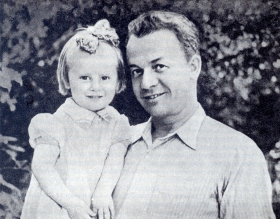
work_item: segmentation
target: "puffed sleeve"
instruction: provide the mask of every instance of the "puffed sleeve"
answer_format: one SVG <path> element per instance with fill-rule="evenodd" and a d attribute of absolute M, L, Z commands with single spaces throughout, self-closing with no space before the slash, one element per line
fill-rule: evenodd
<path fill-rule="evenodd" d="M 36 145 L 43 144 L 53 145 L 59 147 L 60 147 L 60 144 L 63 139 L 64 132 L 63 131 L 63 127 L 61 123 L 55 119 L 55 117 L 51 114 L 45 113 L 43 114 L 39 114 L 32 118 L 32 119 L 28 128 L 29 136 L 29 141 L 32 148 L 36 148 Z"/>
<path fill-rule="evenodd" d="M 120 115 L 120 116 L 114 128 L 112 135 L 112 144 L 118 143 L 122 143 L 127 149 L 128 146 L 131 142 L 131 136 L 130 127 L 128 119 L 125 115 Z"/>

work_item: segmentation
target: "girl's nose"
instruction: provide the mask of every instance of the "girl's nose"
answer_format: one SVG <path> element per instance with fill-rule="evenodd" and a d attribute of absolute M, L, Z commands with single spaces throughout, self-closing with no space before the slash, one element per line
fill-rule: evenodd
<path fill-rule="evenodd" d="M 97 79 L 92 79 L 90 86 L 90 90 L 95 91 L 95 90 L 99 90 L 100 88 L 100 81 Z"/>

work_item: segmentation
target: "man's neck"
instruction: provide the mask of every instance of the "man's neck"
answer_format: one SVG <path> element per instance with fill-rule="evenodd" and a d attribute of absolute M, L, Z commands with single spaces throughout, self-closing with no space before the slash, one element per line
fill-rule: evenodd
<path fill-rule="evenodd" d="M 194 104 L 184 112 L 177 115 L 172 115 L 162 118 L 153 117 L 152 120 L 152 138 L 155 139 L 161 137 L 163 137 L 169 134 L 174 132 L 191 118 L 198 108 L 199 104 L 200 103 L 195 103 L 197 104 Z"/>

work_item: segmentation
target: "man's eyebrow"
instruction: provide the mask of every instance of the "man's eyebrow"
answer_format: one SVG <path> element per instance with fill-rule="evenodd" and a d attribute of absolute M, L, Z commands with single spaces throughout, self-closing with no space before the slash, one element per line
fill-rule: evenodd
<path fill-rule="evenodd" d="M 160 60 L 164 58 L 160 57 L 155 59 L 150 61 L 151 64 L 155 63 Z M 131 68 L 135 67 L 139 68 L 140 67 L 134 64 L 129 64 L 129 66 L 128 64 L 129 68 Z"/>
<path fill-rule="evenodd" d="M 157 62 L 158 61 L 162 59 L 162 57 L 158 57 L 160 58 L 155 59 L 149 62 L 151 63 L 152 63 L 152 64 Z"/>
<path fill-rule="evenodd" d="M 131 68 L 135 67 L 139 68 L 140 67 L 134 64 L 129 64 L 128 67 Z"/>

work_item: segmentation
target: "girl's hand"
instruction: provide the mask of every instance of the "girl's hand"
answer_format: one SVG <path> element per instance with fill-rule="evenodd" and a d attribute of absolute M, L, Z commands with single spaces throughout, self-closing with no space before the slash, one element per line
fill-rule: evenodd
<path fill-rule="evenodd" d="M 67 212 L 71 219 L 92 219 L 95 215 L 96 217 L 96 213 L 94 213 L 82 200 L 78 200 L 70 204 L 66 208 Z"/>
<path fill-rule="evenodd" d="M 93 211 L 97 213 L 98 215 L 98 219 L 113 219 L 115 213 L 113 201 L 111 195 L 97 195 L 97 194 L 93 196 L 92 201 Z"/>

